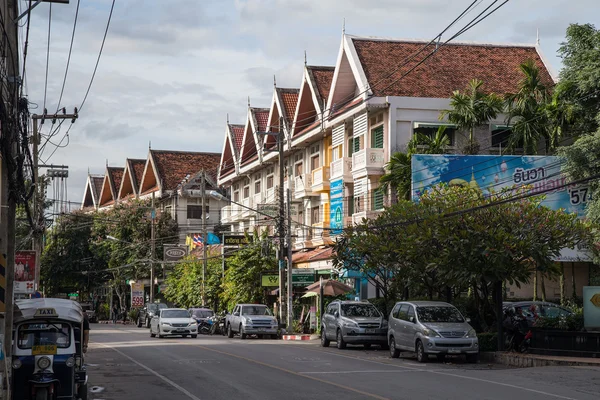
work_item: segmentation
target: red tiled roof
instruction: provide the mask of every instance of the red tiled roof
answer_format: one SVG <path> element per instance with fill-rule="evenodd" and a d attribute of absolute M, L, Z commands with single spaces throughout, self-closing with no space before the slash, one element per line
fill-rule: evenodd
<path fill-rule="evenodd" d="M 312 250 L 299 252 L 292 254 L 292 263 L 300 263 L 314 261 L 325 260 L 330 259 L 334 257 L 334 249 L 331 247 L 324 248 L 317 248 Z"/>
<path fill-rule="evenodd" d="M 554 82 L 535 47 L 482 44 L 468 44 L 452 43 L 442 47 L 426 61 L 407 75 L 398 79 L 423 58 L 419 56 L 388 77 L 392 72 L 397 70 L 402 61 L 421 49 L 427 42 L 414 42 L 352 38 L 353 42 L 367 79 L 375 96 L 396 96 L 438 98 L 449 98 L 454 90 L 463 90 L 471 79 L 478 79 L 484 82 L 483 90 L 500 94 L 515 92 L 518 82 L 523 78 L 518 66 L 529 59 L 533 59 L 540 70 L 542 81 L 552 87 Z M 436 48 L 434 43 L 422 53 L 427 55 Z"/>
<path fill-rule="evenodd" d="M 256 111 L 255 114 L 256 119 L 258 126 L 258 130 L 261 132 L 266 132 L 267 128 L 269 114 L 269 110 L 267 108 L 266 110 Z"/>
<path fill-rule="evenodd" d="M 230 127 L 234 138 L 234 142 L 235 150 L 239 151 L 242 145 L 245 125 L 235 125 L 231 124 Z"/>
<path fill-rule="evenodd" d="M 143 173 L 145 168 L 146 160 L 142 159 L 130 159 L 130 164 L 133 171 L 134 190 L 137 192 L 143 176 Z"/>
<path fill-rule="evenodd" d="M 279 92 L 282 103 L 284 109 L 285 117 L 290 125 L 293 120 L 295 113 L 298 100 L 299 93 L 299 89 L 289 89 L 277 88 L 278 92 Z"/>
<path fill-rule="evenodd" d="M 112 184 L 115 191 L 115 194 L 119 194 L 118 193 L 121 183 L 124 171 L 124 168 L 116 167 L 107 167 L 107 169 L 109 173 L 109 178 Z"/>
<path fill-rule="evenodd" d="M 97 203 L 99 199 L 100 193 L 101 193 L 104 180 L 104 176 L 92 176 L 93 191 L 92 191 L 95 198 L 95 202 Z"/>
<path fill-rule="evenodd" d="M 315 66 L 310 66 L 309 69 L 311 71 L 314 78 L 317 90 L 322 101 L 327 100 L 329 95 L 330 89 L 332 84 L 335 67 Z"/>
<path fill-rule="evenodd" d="M 174 190 L 188 174 L 193 175 L 204 169 L 215 178 L 221 155 L 220 153 L 189 152 L 177 151 L 172 151 L 150 150 L 155 163 L 159 179 L 162 183 L 162 190 Z"/>

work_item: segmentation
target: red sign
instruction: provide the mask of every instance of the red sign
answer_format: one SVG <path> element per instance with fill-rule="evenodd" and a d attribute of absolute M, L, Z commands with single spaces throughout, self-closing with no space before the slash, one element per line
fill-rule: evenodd
<path fill-rule="evenodd" d="M 22 282 L 35 281 L 36 251 L 17 251 L 15 254 L 15 270 L 14 274 L 16 282 Z"/>

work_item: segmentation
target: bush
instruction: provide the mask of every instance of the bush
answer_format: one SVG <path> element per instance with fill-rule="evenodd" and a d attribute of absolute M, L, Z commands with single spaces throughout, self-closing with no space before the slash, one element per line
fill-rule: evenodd
<path fill-rule="evenodd" d="M 582 331 L 584 328 L 584 320 L 582 311 L 578 310 L 574 314 L 564 317 L 542 317 L 537 320 L 535 326 L 536 328 L 549 329 L 563 330 L 570 331 Z"/>
<path fill-rule="evenodd" d="M 129 309 L 128 315 L 129 321 L 131 321 L 135 322 L 137 319 L 139 312 L 139 310 L 134 308 L 133 307 L 130 311 Z"/>
<path fill-rule="evenodd" d="M 97 312 L 97 316 L 98 320 L 108 320 L 110 316 L 110 312 L 109 307 L 107 303 L 103 303 L 99 305 Z"/>
<path fill-rule="evenodd" d="M 480 333 L 477 335 L 479 344 L 479 348 L 481 352 L 494 352 L 498 350 L 497 343 L 497 333 Z"/>

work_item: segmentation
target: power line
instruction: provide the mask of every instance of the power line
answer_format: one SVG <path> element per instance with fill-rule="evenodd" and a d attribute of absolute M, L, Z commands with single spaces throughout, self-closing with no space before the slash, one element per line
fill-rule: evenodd
<path fill-rule="evenodd" d="M 62 99 L 67 79 L 72 51 L 74 40 L 77 23 L 80 3 L 80 0 L 77 1 L 77 2 L 71 39 L 69 51 L 67 60 L 66 67 L 59 99 L 57 104 L 57 108 L 56 113 L 60 108 L 60 106 Z"/>
<path fill-rule="evenodd" d="M 49 63 L 50 51 L 51 29 L 52 7 L 52 3 L 50 3 L 49 8 L 48 32 L 47 39 L 47 50 L 46 65 L 45 76 L 44 95 L 43 108 L 45 114 L 46 106 L 47 93 L 48 79 Z"/>

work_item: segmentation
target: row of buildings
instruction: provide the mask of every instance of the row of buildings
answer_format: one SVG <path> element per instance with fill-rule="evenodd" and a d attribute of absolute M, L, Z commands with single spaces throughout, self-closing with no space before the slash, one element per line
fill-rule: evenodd
<path fill-rule="evenodd" d="M 279 165 L 278 136 L 283 142 L 285 201 L 289 189 L 292 218 L 291 229 L 294 266 L 312 268 L 327 275 L 331 269 L 331 250 L 327 246 L 342 228 L 375 216 L 389 203 L 390 197 L 379 188 L 385 165 L 393 153 L 402 149 L 416 133 L 434 135 L 440 126 L 445 126 L 450 139 L 449 152 L 459 152 L 468 139 L 455 126 L 440 118 L 440 112 L 449 108 L 452 92 L 465 89 L 471 79 L 483 80 L 483 90 L 501 95 L 515 92 L 522 77 L 519 65 L 532 59 L 540 70 L 540 78 L 549 86 L 554 85 L 556 78 L 537 45 L 470 43 L 452 43 L 441 47 L 421 41 L 361 37 L 343 34 L 337 57 L 332 56 L 332 66 L 305 66 L 297 88 L 274 87 L 272 101 L 263 108 L 248 106 L 246 119 L 225 125 L 222 154 L 159 151 L 150 149 L 147 160 L 128 160 L 123 168 L 106 167 L 104 176 L 89 176 L 83 207 L 94 207 L 99 210 L 130 198 L 149 196 L 154 191 L 163 209 L 178 210 L 172 214 L 181 227 L 181 239 L 199 231 L 196 209 L 199 195 L 195 178 L 200 170 L 211 170 L 211 187 L 223 190 L 233 202 L 227 203 L 210 200 L 209 220 L 228 227 L 230 231 L 240 233 L 257 229 L 275 233 L 274 223 L 258 211 L 273 209 L 278 203 Z M 475 130 L 482 154 L 499 154 L 511 135 L 504 114 Z M 361 276 L 340 271 L 343 278 L 353 279 L 361 298 L 374 297 L 374 291 Z M 431 52 L 432 56 L 421 62 Z"/>

